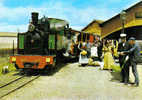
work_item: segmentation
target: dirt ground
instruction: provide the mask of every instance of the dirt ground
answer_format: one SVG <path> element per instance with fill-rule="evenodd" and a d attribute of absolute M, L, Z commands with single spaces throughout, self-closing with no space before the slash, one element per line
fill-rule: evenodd
<path fill-rule="evenodd" d="M 119 73 L 114 72 L 112 74 L 108 71 L 100 70 L 99 67 L 79 67 L 77 62 L 72 64 L 68 64 L 60 69 L 59 71 L 53 74 L 49 75 L 42 76 L 37 80 L 27 85 L 23 88 L 18 90 L 4 98 L 1 100 L 141 100 L 142 96 L 142 65 L 139 65 L 138 68 L 139 76 L 141 81 L 139 87 L 134 87 L 130 85 L 125 85 L 119 82 L 120 77 Z M 131 71 L 131 81 L 134 81 L 133 76 Z"/>

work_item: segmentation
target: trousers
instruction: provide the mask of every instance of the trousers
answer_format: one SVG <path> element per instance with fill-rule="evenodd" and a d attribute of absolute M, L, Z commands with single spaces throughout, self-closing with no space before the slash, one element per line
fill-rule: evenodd
<path fill-rule="evenodd" d="M 124 80 L 127 84 L 129 81 L 129 71 L 131 65 L 132 67 L 132 72 L 135 78 L 135 83 L 138 84 L 139 82 L 139 78 L 137 68 L 137 63 L 130 60 L 128 60 L 124 66 L 124 72 L 125 76 Z"/>

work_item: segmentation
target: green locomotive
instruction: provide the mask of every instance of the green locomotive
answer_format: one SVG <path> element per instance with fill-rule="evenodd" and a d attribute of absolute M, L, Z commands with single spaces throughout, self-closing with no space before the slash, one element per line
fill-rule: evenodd
<path fill-rule="evenodd" d="M 60 19 L 43 17 L 40 19 L 38 18 L 39 14 L 37 12 L 33 12 L 32 15 L 32 20 L 29 25 L 28 30 L 27 32 L 23 33 L 18 33 L 18 54 L 10 57 L 10 62 L 15 64 L 15 67 L 18 69 L 39 69 L 43 69 L 47 67 L 49 67 L 49 65 L 52 65 L 52 67 L 55 67 L 56 63 L 57 63 L 58 59 L 62 59 L 63 55 L 66 51 L 69 43 L 69 41 L 71 38 L 71 28 L 69 28 L 69 25 L 67 21 Z"/>

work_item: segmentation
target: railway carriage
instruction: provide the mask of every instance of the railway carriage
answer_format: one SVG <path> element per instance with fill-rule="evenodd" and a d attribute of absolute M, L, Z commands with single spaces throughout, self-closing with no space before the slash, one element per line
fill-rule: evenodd
<path fill-rule="evenodd" d="M 48 67 L 55 67 L 57 62 L 61 59 L 63 59 L 63 53 L 65 53 L 67 49 L 69 43 L 68 43 L 71 38 L 71 30 L 67 21 L 60 19 L 43 17 L 40 19 L 38 19 L 38 14 L 37 12 L 33 12 L 32 15 L 32 22 L 30 22 L 28 29 L 28 31 L 24 33 L 18 33 L 18 54 L 14 55 L 15 56 L 10 56 L 10 62 L 15 64 L 15 67 L 18 69 L 44 69 Z"/>

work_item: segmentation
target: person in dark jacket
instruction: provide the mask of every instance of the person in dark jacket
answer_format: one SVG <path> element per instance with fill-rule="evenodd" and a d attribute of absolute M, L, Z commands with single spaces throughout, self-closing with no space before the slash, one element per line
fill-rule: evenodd
<path fill-rule="evenodd" d="M 102 51 L 103 45 L 102 41 L 99 41 L 98 45 L 97 50 L 99 61 L 102 61 L 102 57 L 101 59 L 102 55 Z"/>
<path fill-rule="evenodd" d="M 96 41 L 97 48 L 98 60 L 101 61 L 102 61 L 102 57 L 101 59 L 102 55 L 103 44 L 100 38 L 100 36 L 97 36 L 95 37 Z"/>
<path fill-rule="evenodd" d="M 140 50 L 139 45 L 135 42 L 135 38 L 133 37 L 132 36 L 129 40 L 129 45 L 132 47 L 130 49 L 121 53 L 121 54 L 125 54 L 128 55 L 129 58 L 128 59 L 126 62 L 125 66 L 124 64 L 125 69 L 128 69 L 126 70 L 125 71 L 125 75 L 126 73 L 125 80 L 125 84 L 129 83 L 128 82 L 129 76 L 128 72 L 129 74 L 129 67 L 132 66 L 132 71 L 134 75 L 135 79 L 134 85 L 135 84 L 137 86 L 139 86 L 139 78 L 137 69 L 137 65 L 140 55 Z"/>
<path fill-rule="evenodd" d="M 118 52 L 120 52 L 124 51 L 128 49 L 128 45 L 127 47 L 128 44 L 126 40 L 126 34 L 121 34 L 120 37 L 121 41 L 118 45 Z M 122 81 L 120 82 L 124 82 L 125 75 L 124 70 L 125 70 L 124 67 L 123 67 L 126 56 L 127 55 L 119 55 L 119 63 L 122 70 L 121 69 L 121 73 Z"/>

